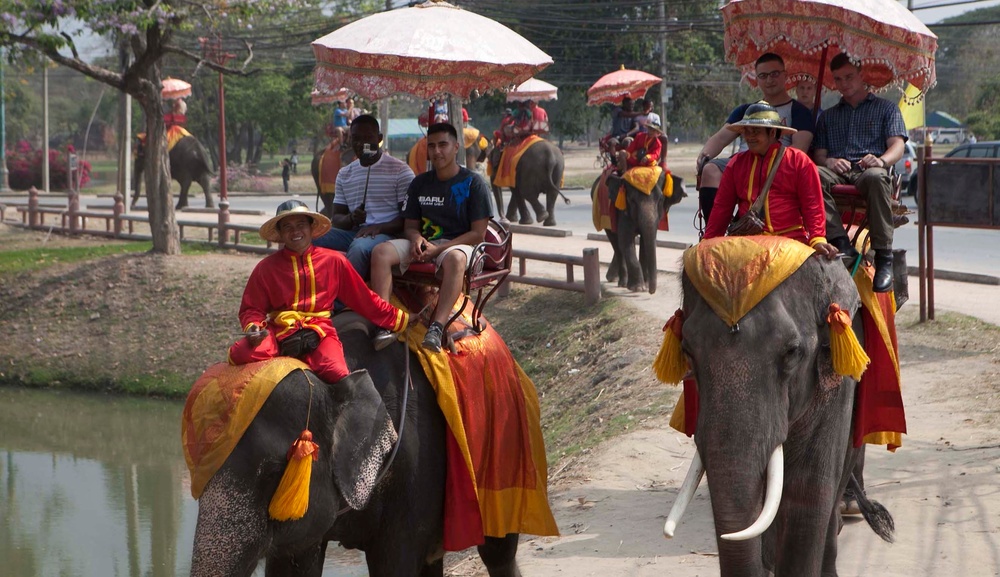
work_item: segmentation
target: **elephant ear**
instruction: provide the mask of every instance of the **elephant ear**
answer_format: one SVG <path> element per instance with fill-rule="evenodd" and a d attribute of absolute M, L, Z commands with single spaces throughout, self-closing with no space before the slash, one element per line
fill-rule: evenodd
<path fill-rule="evenodd" d="M 398 438 L 392 422 L 368 372 L 363 369 L 352 373 L 340 381 L 329 386 L 335 410 L 332 445 L 332 466 L 336 487 L 350 507 L 357 510 L 365 507 L 374 489 L 377 476 L 386 456 Z"/>

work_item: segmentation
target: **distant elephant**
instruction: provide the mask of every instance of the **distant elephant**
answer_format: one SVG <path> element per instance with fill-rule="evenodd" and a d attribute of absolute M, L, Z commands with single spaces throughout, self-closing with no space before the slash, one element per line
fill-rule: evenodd
<path fill-rule="evenodd" d="M 170 168 L 171 177 L 180 183 L 181 188 L 179 200 L 175 208 L 179 210 L 188 206 L 188 195 L 192 182 L 198 182 L 204 192 L 206 207 L 211 208 L 215 207 L 210 188 L 210 177 L 214 176 L 206 149 L 195 136 L 183 136 L 169 152 Z M 145 148 L 141 140 L 138 146 L 134 164 L 134 176 L 133 180 L 134 192 L 131 205 L 134 209 L 141 194 L 145 161 Z"/>
<path fill-rule="evenodd" d="M 512 221 L 520 214 L 519 224 L 533 224 L 534 221 L 528 212 L 526 202 L 533 207 L 537 220 L 545 226 L 556 226 L 555 211 L 556 200 L 560 195 L 564 172 L 564 157 L 556 145 L 544 139 L 530 146 L 519 159 L 516 168 L 516 185 L 511 188 L 511 198 L 506 211 L 506 219 Z M 495 168 L 491 182 L 498 210 L 503 211 L 502 189 L 494 184 L 496 172 Z M 494 168 L 499 165 L 502 149 L 494 148 L 489 157 L 490 163 Z M 542 206 L 538 199 L 541 194 L 545 194 L 546 206 Z"/>
<path fill-rule="evenodd" d="M 670 537 L 703 474 L 707 474 L 722 576 L 835 577 L 841 497 L 862 450 L 852 447 L 852 423 L 856 381 L 834 373 L 831 357 L 831 331 L 826 319 L 832 302 L 859 320 L 860 297 L 853 281 L 841 262 L 810 258 L 731 327 L 696 289 L 686 268 L 682 274 L 683 312 L 681 346 L 697 384 L 697 421 L 694 436 L 697 452 L 663 530 Z M 881 538 L 890 541 L 893 529 L 891 514 L 862 494 L 858 500 L 867 521 Z"/>
<path fill-rule="evenodd" d="M 320 175 L 319 173 L 320 161 L 327 148 L 325 147 L 315 153 L 311 162 L 311 173 L 317 192 L 317 197 L 322 200 L 323 206 L 319 211 L 328 217 L 333 215 L 333 206 L 334 192 L 323 193 L 320 184 Z M 356 159 L 355 151 L 346 141 L 340 150 L 340 168 L 346 166 Z"/>
<path fill-rule="evenodd" d="M 274 389 L 226 461 L 206 485 L 200 499 L 191 570 L 192 577 L 251 576 L 260 558 L 266 558 L 266 576 L 321 576 L 328 541 L 364 551 L 371 577 L 413 577 L 444 574 L 442 545 L 446 467 L 446 424 L 434 391 L 417 358 L 400 341 L 377 353 L 371 346 L 371 325 L 354 313 L 340 313 L 336 324 L 348 365 L 360 370 L 331 386 L 299 370 L 287 375 Z M 300 520 L 280 522 L 269 519 L 268 504 L 282 477 L 288 447 L 301 431 L 307 418 L 321 455 L 312 465 L 308 511 Z M 488 538 L 478 549 L 491 577 L 519 577 L 515 561 L 519 535 L 511 534 L 503 538 Z M 384 435 L 388 415 L 400 437 L 397 451 L 384 477 L 375 478 L 389 457 Z M 405 426 L 398 421 L 405 401 Z"/>
<path fill-rule="evenodd" d="M 619 182 L 625 186 L 626 208 L 623 212 L 615 209 L 617 216 L 617 230 L 604 229 L 614 252 L 606 277 L 609 282 L 618 281 L 618 286 L 627 287 L 630 291 L 655 293 L 657 286 L 656 240 L 658 226 L 663 216 L 670 208 L 687 196 L 683 189 L 683 178 L 673 175 L 673 193 L 667 198 L 662 192 L 665 181 L 665 172 L 649 195 L 645 194 L 618 177 L 611 175 L 612 183 Z M 597 192 L 603 175 L 592 184 L 591 197 L 594 203 L 598 203 Z M 636 256 L 635 242 L 636 235 L 640 238 L 638 259 Z M 613 208 L 615 195 L 609 193 L 611 202 Z"/>

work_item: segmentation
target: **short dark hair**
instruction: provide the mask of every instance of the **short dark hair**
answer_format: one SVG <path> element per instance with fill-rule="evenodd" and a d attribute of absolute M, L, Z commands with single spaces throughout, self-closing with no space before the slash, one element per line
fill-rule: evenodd
<path fill-rule="evenodd" d="M 840 69 L 847 65 L 853 66 L 860 71 L 861 66 L 852 62 L 848 55 L 842 52 L 831 60 L 830 65 L 830 70 L 835 71 Z"/>
<path fill-rule="evenodd" d="M 352 121 L 352 127 L 356 125 L 363 125 L 367 124 L 374 128 L 376 131 L 380 131 L 379 121 L 371 114 L 364 114 L 359 116 Z"/>
<path fill-rule="evenodd" d="M 785 64 L 782 57 L 775 53 L 768 52 L 761 55 L 755 62 L 754 66 L 755 68 L 760 65 L 769 62 L 777 62 L 784 67 Z"/>
<path fill-rule="evenodd" d="M 633 101 L 632 97 L 626 96 L 622 99 L 622 103 L 627 102 L 632 103 Z"/>
<path fill-rule="evenodd" d="M 428 136 L 438 133 L 446 133 L 452 137 L 457 144 L 458 140 L 458 134 L 456 129 L 452 124 L 443 122 L 430 125 L 427 132 Z"/>

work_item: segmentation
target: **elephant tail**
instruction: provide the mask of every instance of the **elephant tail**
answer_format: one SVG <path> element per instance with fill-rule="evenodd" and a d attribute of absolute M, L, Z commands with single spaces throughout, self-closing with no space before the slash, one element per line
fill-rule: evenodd
<path fill-rule="evenodd" d="M 880 538 L 889 543 L 893 543 L 895 527 L 893 517 L 883 505 L 876 501 L 868 499 L 856 478 L 852 473 L 848 485 L 849 490 L 856 499 L 863 518 Z"/>

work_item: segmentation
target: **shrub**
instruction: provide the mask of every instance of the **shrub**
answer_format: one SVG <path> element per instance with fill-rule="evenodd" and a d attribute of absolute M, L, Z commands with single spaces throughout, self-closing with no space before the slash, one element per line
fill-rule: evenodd
<path fill-rule="evenodd" d="M 274 192 L 274 185 L 270 179 L 262 177 L 257 173 L 256 169 L 247 165 L 235 164 L 229 164 L 226 171 L 227 183 L 227 191 L 254 192 Z M 219 191 L 219 187 L 220 177 L 218 176 L 212 179 L 212 186 L 215 191 Z"/>
<path fill-rule="evenodd" d="M 43 150 L 34 150 L 30 143 L 21 139 L 15 146 L 14 150 L 7 152 L 7 165 L 9 176 L 9 186 L 15 190 L 26 190 L 33 186 L 40 188 L 43 184 L 42 168 L 43 160 Z M 49 149 L 49 165 L 50 187 L 53 189 L 70 190 L 68 163 L 69 154 L 74 151 L 71 144 L 66 151 L 62 151 L 54 149 Z M 78 165 L 81 172 L 80 179 L 81 188 L 89 182 L 90 178 L 91 166 L 89 162 L 80 160 Z"/>

